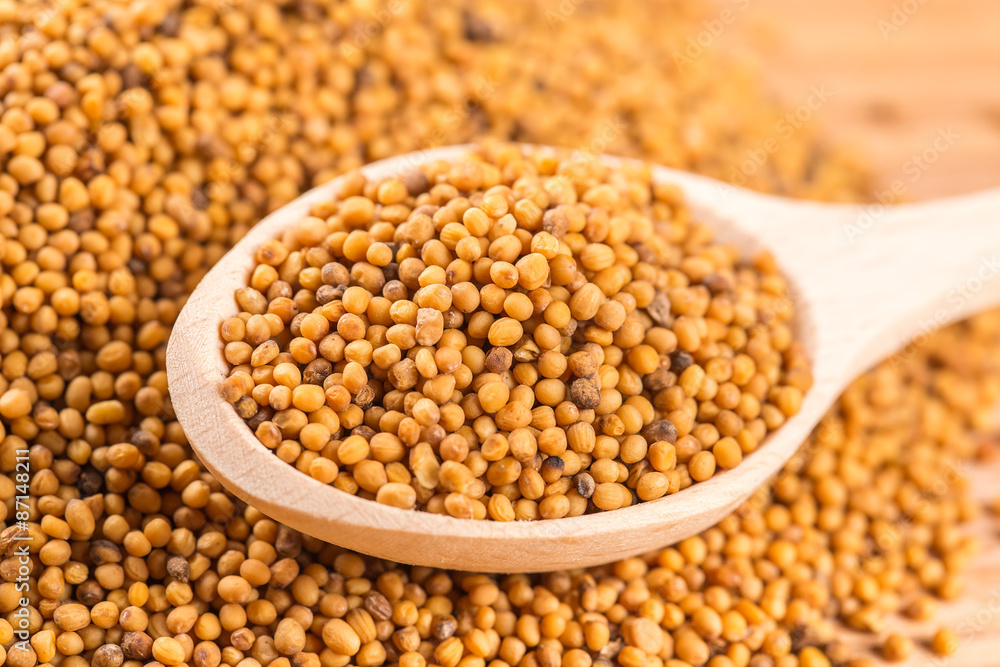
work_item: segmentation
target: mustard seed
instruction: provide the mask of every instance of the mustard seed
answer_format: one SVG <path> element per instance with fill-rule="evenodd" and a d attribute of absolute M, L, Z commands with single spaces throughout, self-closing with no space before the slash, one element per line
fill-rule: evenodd
<path fill-rule="evenodd" d="M 882 652 L 885 659 L 890 662 L 902 662 L 908 659 L 913 652 L 914 644 L 912 639 L 898 634 L 891 634 L 886 639 L 884 643 Z"/>
<path fill-rule="evenodd" d="M 931 648 L 934 654 L 940 656 L 945 657 L 953 655 L 957 652 L 959 643 L 957 634 L 953 630 L 946 628 L 942 628 L 935 633 L 931 642 Z"/>

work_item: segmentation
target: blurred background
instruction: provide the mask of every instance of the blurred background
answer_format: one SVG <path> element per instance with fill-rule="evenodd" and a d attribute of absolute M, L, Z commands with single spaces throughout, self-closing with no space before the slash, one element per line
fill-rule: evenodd
<path fill-rule="evenodd" d="M 995 85 L 1000 66 L 1000 48 L 994 36 L 999 14 L 996 4 L 983 0 L 873 0 L 830 3 L 788 0 L 749 0 L 745 4 L 733 2 L 734 15 L 744 6 L 743 18 L 732 21 L 734 38 L 727 46 L 741 43 L 754 54 L 770 87 L 787 105 L 796 106 L 811 85 L 827 85 L 833 94 L 820 113 L 824 136 L 860 147 L 882 187 L 899 177 L 906 179 L 909 198 L 920 199 L 968 192 L 1000 185 L 1000 92 Z M 940 135 L 950 133 L 955 136 L 947 150 L 930 150 Z"/>

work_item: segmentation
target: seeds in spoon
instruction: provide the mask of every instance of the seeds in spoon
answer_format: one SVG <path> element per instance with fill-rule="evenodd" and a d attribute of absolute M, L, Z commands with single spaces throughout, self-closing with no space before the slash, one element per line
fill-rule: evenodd
<path fill-rule="evenodd" d="M 710 229 L 691 220 L 678 189 L 652 182 L 647 166 L 615 168 L 557 153 L 524 153 L 516 146 L 491 145 L 465 160 L 427 165 L 411 191 L 398 176 L 371 183 L 358 173 L 347 178 L 338 199 L 320 206 L 280 238 L 261 245 L 248 286 L 235 293 L 240 312 L 221 325 L 225 356 L 233 366 L 221 390 L 266 447 L 301 471 L 345 491 L 390 505 L 478 519 L 553 519 L 624 507 L 678 492 L 737 464 L 798 410 L 812 380 L 802 347 L 792 340 L 786 284 L 767 255 L 745 263 L 734 248 L 714 242 Z M 583 473 L 594 482 L 583 495 L 573 480 Z"/>

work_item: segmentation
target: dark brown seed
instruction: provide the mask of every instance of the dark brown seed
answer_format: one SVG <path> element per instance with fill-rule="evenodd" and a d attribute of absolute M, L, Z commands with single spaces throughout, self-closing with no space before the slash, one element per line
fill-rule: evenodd
<path fill-rule="evenodd" d="M 560 596 L 568 594 L 572 590 L 573 579 L 565 572 L 551 572 L 542 574 L 542 585 L 554 594 Z"/>
<path fill-rule="evenodd" d="M 486 19 L 475 15 L 470 12 L 464 12 L 464 34 L 469 41 L 476 42 L 489 42 L 494 40 L 495 36 L 491 23 Z"/>
<path fill-rule="evenodd" d="M 321 279 L 325 284 L 335 286 L 342 286 L 346 287 L 350 282 L 350 272 L 345 266 L 337 262 L 331 262 L 324 265 L 321 270 Z"/>
<path fill-rule="evenodd" d="M 122 651 L 125 658 L 131 660 L 147 660 L 151 657 L 153 640 L 144 632 L 138 631 L 136 632 L 126 632 L 123 636 L 121 642 Z"/>
<path fill-rule="evenodd" d="M 181 24 L 181 19 L 179 14 L 175 13 L 169 13 L 160 24 L 159 28 L 167 37 L 174 37 L 178 34 Z"/>
<path fill-rule="evenodd" d="M 592 476 L 588 473 L 584 472 L 574 476 L 573 480 L 577 493 L 584 498 L 590 498 L 593 494 L 596 488 L 596 483 Z"/>
<path fill-rule="evenodd" d="M 668 326 L 671 319 L 671 303 L 669 297 L 663 292 L 658 291 L 647 308 L 647 312 L 656 324 L 663 326 Z"/>
<path fill-rule="evenodd" d="M 652 423 L 644 429 L 641 434 L 649 444 L 665 441 L 672 444 L 676 443 L 678 435 L 677 430 L 674 424 L 668 420 L 663 419 Z"/>
<path fill-rule="evenodd" d="M 679 376 L 688 368 L 694 364 L 694 357 L 688 352 L 682 350 L 674 353 L 671 358 L 671 364 L 670 371 Z"/>
<path fill-rule="evenodd" d="M 77 589 L 77 597 L 78 601 L 87 606 L 92 606 L 104 600 L 107 593 L 97 581 L 89 580 L 81 584 Z"/>
<path fill-rule="evenodd" d="M 710 292 L 714 295 L 724 294 L 732 290 L 732 285 L 728 279 L 721 275 L 713 273 L 706 276 L 703 282 L 704 286 L 708 288 Z"/>
<path fill-rule="evenodd" d="M 392 302 L 394 302 L 408 298 L 409 294 L 408 290 L 403 283 L 396 279 L 391 279 L 384 285 L 382 292 L 382 296 Z"/>
<path fill-rule="evenodd" d="M 269 301 L 272 301 L 279 298 L 293 298 L 293 291 L 291 286 L 287 281 L 277 280 L 269 287 L 266 295 Z M 317 290 L 317 299 L 319 293 Z"/>
<path fill-rule="evenodd" d="M 580 409 L 595 409 L 600 403 L 600 391 L 594 383 L 594 382 L 588 379 L 576 379 L 570 386 L 570 398 Z"/>
<path fill-rule="evenodd" d="M 354 428 L 351 433 L 353 435 L 357 435 L 363 437 L 366 441 L 371 441 L 372 437 L 375 435 L 376 431 L 370 427 L 364 424 L 362 424 Z"/>
<path fill-rule="evenodd" d="M 451 617 L 439 617 L 435 622 L 433 626 L 433 635 L 436 640 L 442 641 L 454 635 L 457 628 L 457 620 Z"/>
<path fill-rule="evenodd" d="M 90 497 L 102 491 L 104 484 L 104 476 L 94 468 L 88 465 L 82 469 L 76 483 L 77 488 L 82 498 Z"/>
<path fill-rule="evenodd" d="M 302 547 L 302 535 L 285 526 L 281 526 L 275 541 L 275 548 L 278 554 L 284 557 L 291 558 L 295 558 L 300 554 Z"/>
<path fill-rule="evenodd" d="M 550 456 L 541 463 L 540 470 L 540 474 L 546 483 L 552 483 L 561 478 L 565 467 L 563 459 L 557 456 Z"/>
<path fill-rule="evenodd" d="M 315 293 L 316 299 L 320 305 L 324 305 L 339 298 L 343 293 L 340 288 L 324 284 L 317 289 Z"/>
<path fill-rule="evenodd" d="M 81 365 L 78 352 L 74 350 L 61 351 L 57 356 L 57 363 L 59 375 L 65 380 L 70 380 L 78 375 L 81 370 Z"/>
<path fill-rule="evenodd" d="M 487 355 L 485 362 L 486 367 L 490 372 L 499 374 L 510 369 L 513 359 L 513 354 L 507 347 L 493 347 Z"/>
<path fill-rule="evenodd" d="M 293 307 L 293 312 L 296 312 L 289 325 L 289 330 L 293 336 L 297 336 L 301 335 L 301 324 L 308 313 L 297 312 L 297 307 Z"/>
<path fill-rule="evenodd" d="M 364 409 L 370 407 L 375 398 L 375 391 L 368 385 L 363 385 L 354 398 L 354 402 L 360 407 Z"/>
<path fill-rule="evenodd" d="M 133 88 L 141 86 L 145 77 L 145 76 L 138 66 L 130 63 L 122 69 L 122 79 L 123 83 L 126 88 Z"/>
<path fill-rule="evenodd" d="M 210 198 L 203 188 L 199 187 L 195 187 L 191 193 L 190 202 L 197 210 L 201 211 L 205 210 L 210 202 Z"/>
<path fill-rule="evenodd" d="M 89 554 L 92 561 L 95 565 L 102 565 L 108 563 L 119 563 L 121 560 L 121 552 L 115 544 L 107 540 L 97 540 L 92 542 L 89 548 Z"/>
<path fill-rule="evenodd" d="M 364 605 L 365 609 L 377 620 L 386 621 L 392 617 L 392 605 L 385 596 L 378 592 L 372 592 L 365 598 Z"/>
<path fill-rule="evenodd" d="M 595 376 L 599 370 L 599 366 L 595 358 L 590 352 L 584 351 L 579 351 L 570 355 L 567 360 L 569 369 L 579 378 L 591 378 Z"/>
<path fill-rule="evenodd" d="M 421 170 L 415 169 L 402 175 L 401 179 L 406 187 L 409 195 L 413 197 L 428 191 L 430 183 L 428 178 Z"/>
<path fill-rule="evenodd" d="M 160 445 L 160 441 L 155 435 L 144 429 L 138 429 L 129 439 L 130 443 L 136 446 L 142 454 L 148 457 L 154 456 L 158 453 Z"/>
<path fill-rule="evenodd" d="M 247 421 L 248 426 L 255 431 L 260 424 L 266 421 L 271 421 L 275 414 L 275 411 L 269 406 L 262 406 L 257 410 L 256 414 Z"/>
<path fill-rule="evenodd" d="M 303 382 L 309 384 L 313 384 L 322 386 L 326 378 L 332 373 L 333 367 L 330 362 L 323 358 L 319 358 L 310 362 L 303 371 Z"/>
<path fill-rule="evenodd" d="M 5 556 L 11 554 L 20 544 L 19 540 L 27 536 L 28 532 L 27 528 L 15 524 L 4 529 L 0 534 L 0 554 Z"/>
<path fill-rule="evenodd" d="M 559 208 L 555 208 L 546 211 L 543 216 L 542 225 L 543 231 L 550 233 L 557 238 L 561 238 L 568 232 L 569 222 L 568 216 L 565 211 Z"/>
<path fill-rule="evenodd" d="M 655 392 L 667 388 L 676 384 L 677 380 L 677 376 L 670 369 L 669 364 L 661 364 L 658 368 L 648 375 L 643 378 L 643 384 L 648 389 Z"/>
<path fill-rule="evenodd" d="M 123 648 L 113 644 L 104 644 L 96 650 L 92 658 L 91 663 L 92 667 L 120 667 L 124 661 L 124 653 Z"/>
<path fill-rule="evenodd" d="M 386 664 L 399 664 L 399 659 L 402 653 L 393 643 L 384 644 L 384 649 L 386 657 Z M 308 665 L 301 665 L 295 667 L 308 667 Z"/>
<path fill-rule="evenodd" d="M 167 562 L 167 572 L 176 579 L 182 583 L 188 583 L 190 574 L 190 566 L 187 558 L 180 556 L 172 556 Z"/>
<path fill-rule="evenodd" d="M 792 642 L 792 650 L 796 653 L 809 646 L 815 646 L 820 643 L 821 638 L 815 630 L 807 627 L 799 626 L 792 629 L 790 635 Z"/>

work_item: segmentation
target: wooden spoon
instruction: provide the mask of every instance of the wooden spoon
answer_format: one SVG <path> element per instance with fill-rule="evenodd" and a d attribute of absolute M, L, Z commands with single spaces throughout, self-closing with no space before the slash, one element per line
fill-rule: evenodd
<path fill-rule="evenodd" d="M 916 354 L 928 332 L 1000 303 L 1000 189 L 916 205 L 834 205 L 788 200 L 740 189 L 708 178 L 654 166 L 655 180 L 680 185 L 696 219 L 713 225 L 720 239 L 738 244 L 744 251 L 769 248 L 790 280 L 798 316 L 796 335 L 806 344 L 814 364 L 815 385 L 806 396 L 800 411 L 739 466 L 672 496 L 614 511 L 552 521 L 516 522 L 473 521 L 389 507 L 348 494 L 308 477 L 265 448 L 219 392 L 228 369 L 219 335 L 220 322 L 238 312 L 233 292 L 247 284 L 257 248 L 307 215 L 312 207 L 336 197 L 339 179 L 316 188 L 261 220 L 203 279 L 180 314 L 168 344 L 167 365 L 171 402 L 196 454 L 223 485 L 263 513 L 299 531 L 356 551 L 409 564 L 488 572 L 530 572 L 589 566 L 649 551 L 694 535 L 718 522 L 770 480 L 796 452 L 848 384 L 871 365 L 903 347 L 903 355 Z M 455 160 L 472 150 L 465 145 L 407 154 L 372 164 L 362 170 L 371 180 L 402 174 L 432 160 Z M 600 157 L 609 164 L 619 164 L 619 158 Z"/>

